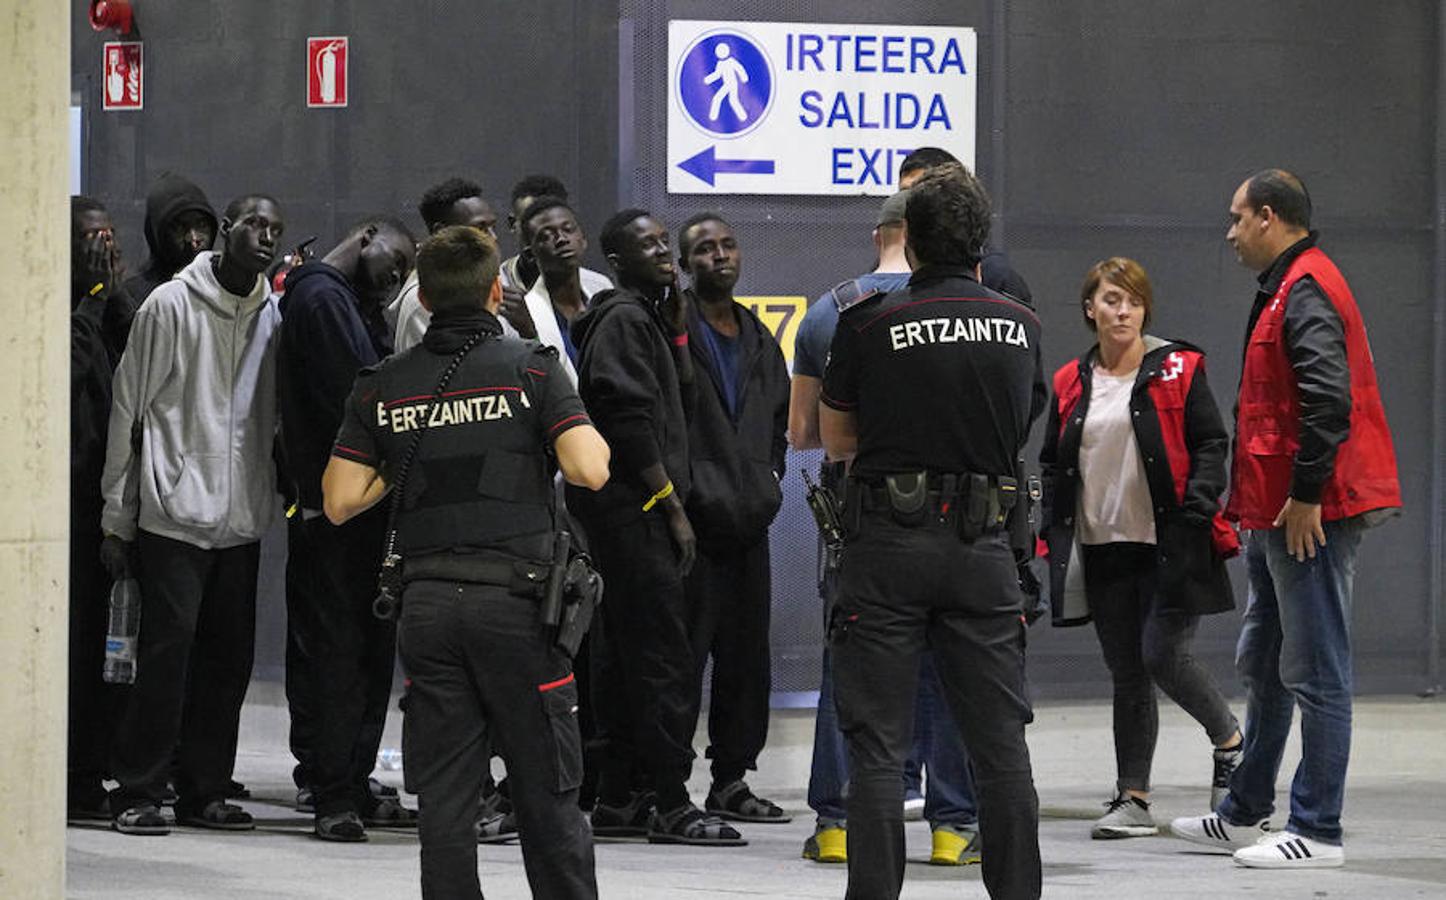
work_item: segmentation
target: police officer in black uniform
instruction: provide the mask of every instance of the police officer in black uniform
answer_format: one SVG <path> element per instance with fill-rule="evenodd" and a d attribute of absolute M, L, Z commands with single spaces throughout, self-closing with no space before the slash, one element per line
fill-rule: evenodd
<path fill-rule="evenodd" d="M 844 513 L 847 542 L 829 634 L 840 723 L 848 743 L 851 785 L 848 803 L 848 898 L 897 898 L 904 874 L 901 773 L 910 738 L 920 653 L 932 649 L 945 693 L 974 767 L 982 838 L 984 884 L 993 898 L 1037 898 L 1041 890 L 1037 803 L 1024 731 L 1032 713 L 1025 686 L 1023 601 L 1007 530 L 1012 511 L 1026 508 L 1013 473 L 1031 424 L 1047 402 L 1040 361 L 1038 319 L 1028 308 L 978 283 L 978 263 L 989 232 L 989 204 L 981 184 L 960 165 L 933 171 L 914 186 L 906 208 L 907 246 L 914 272 L 906 289 L 861 302 L 843 313 L 833 340 L 821 395 L 820 430 L 829 457 L 851 460 Z"/>
<path fill-rule="evenodd" d="M 408 675 L 403 736 L 406 786 L 419 795 L 422 897 L 480 899 L 474 821 L 488 762 L 485 735 L 490 732 L 507 764 L 529 882 L 536 897 L 596 898 L 592 836 L 576 801 L 583 766 L 576 717 L 577 693 L 569 659 L 540 620 L 539 607 L 554 551 L 553 474 L 557 466 L 570 483 L 596 490 L 607 481 L 609 450 L 593 426 L 552 349 L 501 335 L 496 241 L 475 228 L 444 227 L 421 246 L 417 260 L 422 302 L 433 315 L 423 343 L 358 375 L 323 483 L 326 516 L 338 525 L 381 500 L 395 482 L 402 485 L 394 505 L 396 550 L 402 558 L 400 653 Z"/>

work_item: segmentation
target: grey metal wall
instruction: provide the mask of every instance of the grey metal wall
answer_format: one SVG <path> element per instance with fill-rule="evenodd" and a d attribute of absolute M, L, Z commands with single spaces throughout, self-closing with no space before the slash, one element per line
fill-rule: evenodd
<path fill-rule="evenodd" d="M 1440 544 L 1432 545 L 1432 461 L 1446 450 L 1432 443 L 1432 410 L 1446 402 L 1433 385 L 1433 361 L 1445 350 L 1431 328 L 1444 300 L 1432 274 L 1439 238 L 1436 181 L 1440 176 L 1439 2 L 1197 2 L 993 0 L 876 3 L 853 0 L 716 3 L 705 0 L 622 0 L 621 199 L 658 210 L 671 223 L 710 204 L 735 222 L 746 256 L 740 293 L 815 295 L 870 264 L 869 232 L 878 199 L 670 196 L 665 192 L 666 21 L 674 18 L 966 25 L 980 30 L 978 170 L 994 196 L 997 237 L 1031 285 L 1045 323 L 1045 359 L 1051 369 L 1084 350 L 1090 340 L 1077 315 L 1077 287 L 1091 262 L 1114 254 L 1133 256 L 1152 273 L 1157 299 L 1156 332 L 1190 339 L 1209 351 L 1212 385 L 1227 412 L 1232 401 L 1254 282 L 1223 241 L 1229 198 L 1242 178 L 1265 165 L 1292 168 L 1311 186 L 1324 243 L 1353 283 L 1366 315 L 1401 464 L 1406 515 L 1367 536 L 1356 582 L 1357 669 L 1364 690 L 1418 690 L 1426 685 L 1433 566 L 1439 567 Z M 775 527 L 775 683 L 782 690 L 805 690 L 817 673 L 818 613 L 810 589 L 806 515 L 794 504 Z M 1091 629 L 1054 630 L 1041 623 L 1030 636 L 1031 675 L 1040 697 L 1102 693 L 1108 682 Z M 1232 613 L 1205 621 L 1196 647 L 1229 689 L 1236 689 L 1229 665 L 1240 618 Z"/>
<path fill-rule="evenodd" d="M 87 112 L 83 188 L 112 208 L 132 270 L 146 257 L 141 230 L 147 185 L 167 168 L 187 175 L 204 187 L 219 210 L 232 195 L 259 190 L 279 197 L 287 223 L 286 246 L 308 235 L 320 235 L 317 248 L 328 248 L 356 218 L 381 211 L 399 215 L 421 232 L 415 204 L 426 187 L 454 174 L 479 181 L 501 215 L 513 181 L 530 172 L 552 172 L 568 183 L 583 220 L 598 224 L 613 210 L 615 187 L 616 64 L 615 9 L 586 0 L 534 0 L 524 3 L 433 0 L 388 3 L 339 0 L 256 0 L 189 2 L 138 0 L 135 5 L 146 58 L 144 111 L 101 112 L 101 44 L 115 35 L 97 35 L 86 24 L 84 0 L 74 0 L 72 88 Z M 284 637 L 283 532 L 278 527 L 264 544 L 257 649 L 257 676 L 280 678 Z M 306 109 L 306 37 L 350 36 L 350 106 L 342 110 Z M 595 249 L 587 264 L 606 268 Z"/>
<path fill-rule="evenodd" d="M 1357 581 L 1357 665 L 1364 690 L 1416 690 L 1428 684 L 1431 603 L 1440 603 L 1440 433 L 1443 284 L 1437 268 L 1445 229 L 1440 0 L 1247 2 L 983 0 L 708 2 L 688 0 L 358 3 L 324 0 L 176 4 L 141 0 L 139 18 L 146 43 L 146 109 L 139 113 L 99 113 L 100 37 L 89 32 L 75 0 L 74 87 L 88 108 L 86 187 L 115 209 L 133 266 L 142 260 L 140 225 L 145 185 L 167 167 L 197 178 L 220 205 L 229 194 L 261 188 L 282 198 L 292 238 L 317 233 L 326 245 L 355 217 L 373 209 L 408 214 L 424 186 L 455 172 L 476 177 L 500 204 L 511 181 L 528 171 L 554 171 L 570 183 L 592 230 L 619 204 L 645 204 L 674 224 L 704 206 L 721 210 L 738 228 L 746 256 L 741 293 L 815 295 L 870 265 L 869 231 L 876 199 L 668 196 L 664 186 L 666 21 L 673 18 L 970 25 L 980 30 L 978 168 L 995 197 L 997 234 L 1032 287 L 1046 324 L 1045 361 L 1054 367 L 1083 349 L 1088 339 L 1074 309 L 1078 281 L 1092 260 L 1117 253 L 1139 258 L 1156 281 L 1158 333 L 1189 338 L 1211 353 L 1212 384 L 1228 409 L 1253 282 L 1222 242 L 1229 196 L 1242 177 L 1267 164 L 1292 168 L 1311 185 L 1324 243 L 1354 284 L 1369 325 L 1408 500 L 1404 517 L 1366 536 Z M 816 687 L 819 629 L 810 527 L 791 474 L 787 506 L 775 530 L 775 688 L 802 692 Z M 1102 693 L 1107 678 L 1089 630 L 1051 631 L 1046 624 L 1032 632 L 1030 665 L 1041 697 Z M 304 107 L 304 39 L 321 34 L 351 35 L 352 106 L 342 112 Z M 274 678 L 280 662 L 280 578 L 272 574 L 263 592 L 257 671 Z M 1197 647 L 1226 685 L 1238 615 L 1223 615 L 1203 625 Z M 818 457 L 799 453 L 792 470 Z"/>

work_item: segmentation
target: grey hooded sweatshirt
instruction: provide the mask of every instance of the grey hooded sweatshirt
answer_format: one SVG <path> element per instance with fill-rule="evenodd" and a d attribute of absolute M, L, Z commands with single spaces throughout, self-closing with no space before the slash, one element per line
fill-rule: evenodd
<path fill-rule="evenodd" d="M 219 284 L 211 266 L 212 252 L 202 252 L 170 281 L 157 288 L 136 315 L 129 342 L 115 375 L 102 488 L 104 496 L 103 529 L 129 541 L 140 529 L 210 550 L 258 541 L 273 522 L 279 505 L 272 451 L 277 422 L 276 355 L 281 319 L 275 299 L 268 299 L 267 280 L 260 276 L 247 296 L 232 295 Z"/>

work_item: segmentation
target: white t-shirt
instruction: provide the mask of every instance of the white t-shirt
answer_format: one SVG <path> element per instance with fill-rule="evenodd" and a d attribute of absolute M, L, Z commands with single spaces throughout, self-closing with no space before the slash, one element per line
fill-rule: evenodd
<path fill-rule="evenodd" d="M 1102 544 L 1118 542 L 1156 544 L 1155 523 L 1147 479 L 1134 432 L 1129 402 L 1138 371 L 1115 377 L 1096 367 L 1093 372 L 1089 406 L 1083 426 L 1079 456 L 1080 486 L 1078 506 L 1078 537 L 1081 544 Z"/>

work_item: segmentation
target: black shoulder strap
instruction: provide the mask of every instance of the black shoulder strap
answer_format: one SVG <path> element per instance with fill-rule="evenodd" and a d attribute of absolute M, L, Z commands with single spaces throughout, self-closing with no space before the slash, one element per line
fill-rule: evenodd
<path fill-rule="evenodd" d="M 415 433 L 398 467 L 390 498 L 383 560 L 389 559 L 395 555 L 397 535 L 396 525 L 404 494 L 408 474 L 417 454 L 421 441 L 429 427 L 429 423 L 436 405 L 464 359 L 489 333 L 486 329 L 480 329 L 467 339 L 451 360 L 439 380 L 422 418 L 422 425 Z"/>
<path fill-rule="evenodd" d="M 839 283 L 829 291 L 829 296 L 840 313 L 880 293 L 877 289 L 865 289 L 857 278 Z"/>

